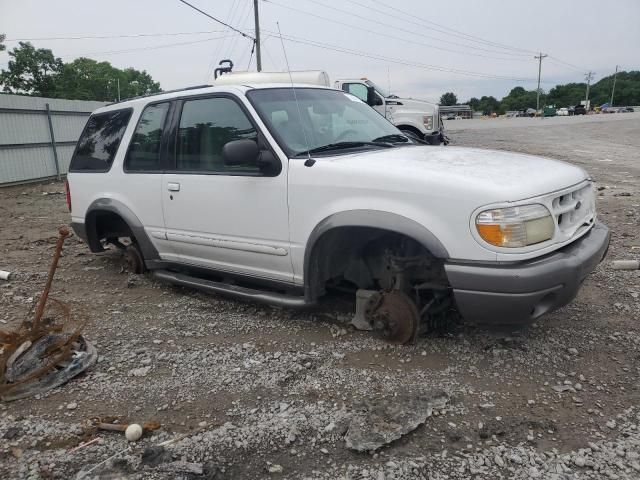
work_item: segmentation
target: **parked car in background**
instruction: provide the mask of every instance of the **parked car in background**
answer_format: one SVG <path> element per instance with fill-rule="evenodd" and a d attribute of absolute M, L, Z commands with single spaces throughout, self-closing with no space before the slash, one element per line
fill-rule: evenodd
<path fill-rule="evenodd" d="M 525 113 L 526 113 L 526 116 L 531 117 L 535 117 L 537 113 L 536 109 L 530 108 L 528 108 Z"/>
<path fill-rule="evenodd" d="M 446 120 L 455 120 L 456 118 L 456 117 L 455 113 L 449 113 L 448 115 L 447 113 Z"/>
<path fill-rule="evenodd" d="M 548 105 L 543 108 L 543 116 L 546 117 L 551 117 L 556 116 L 556 109 L 554 105 Z"/>
<path fill-rule="evenodd" d="M 584 115 L 587 113 L 584 105 L 576 105 L 573 107 L 574 115 Z"/>
<path fill-rule="evenodd" d="M 565 107 L 563 107 L 556 110 L 556 115 L 559 116 L 569 116 L 569 109 Z"/>

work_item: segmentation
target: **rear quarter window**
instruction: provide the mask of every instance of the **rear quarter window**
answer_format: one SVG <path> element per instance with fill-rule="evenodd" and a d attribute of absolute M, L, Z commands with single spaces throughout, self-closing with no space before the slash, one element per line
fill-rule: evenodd
<path fill-rule="evenodd" d="M 123 109 L 92 115 L 89 119 L 77 144 L 70 166 L 70 172 L 105 172 L 110 169 L 132 114 L 132 109 Z"/>

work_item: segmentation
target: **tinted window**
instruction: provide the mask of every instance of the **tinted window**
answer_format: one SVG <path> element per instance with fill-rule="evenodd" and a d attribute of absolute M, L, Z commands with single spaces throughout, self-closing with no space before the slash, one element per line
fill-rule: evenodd
<path fill-rule="evenodd" d="M 112 111 L 91 116 L 78 142 L 70 167 L 70 171 L 108 171 L 112 163 L 131 116 L 131 109 Z"/>
<path fill-rule="evenodd" d="M 222 157 L 222 148 L 228 142 L 241 139 L 252 139 L 257 141 L 257 132 L 245 114 L 236 102 L 227 98 L 208 98 L 188 101 L 184 103 L 179 126 L 176 153 L 176 165 L 178 170 L 235 173 L 244 173 L 259 172 L 255 162 L 244 165 L 225 166 Z"/>
<path fill-rule="evenodd" d="M 160 170 L 159 152 L 165 119 L 169 108 L 169 102 L 149 106 L 143 111 L 130 144 L 125 165 L 127 171 L 141 171 Z"/>

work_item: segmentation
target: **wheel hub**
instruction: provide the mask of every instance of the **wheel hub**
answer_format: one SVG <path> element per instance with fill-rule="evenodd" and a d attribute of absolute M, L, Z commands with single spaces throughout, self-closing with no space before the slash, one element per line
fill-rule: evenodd
<path fill-rule="evenodd" d="M 384 293 L 378 306 L 372 314 L 371 319 L 373 328 L 381 337 L 390 342 L 400 344 L 404 344 L 414 339 L 418 330 L 419 320 L 419 313 L 414 303 L 407 294 L 400 291 L 391 291 L 393 292 Z"/>

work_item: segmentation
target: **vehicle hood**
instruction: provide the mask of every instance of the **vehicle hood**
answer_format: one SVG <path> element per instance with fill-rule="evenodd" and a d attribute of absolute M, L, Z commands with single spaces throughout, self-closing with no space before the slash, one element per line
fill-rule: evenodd
<path fill-rule="evenodd" d="M 389 102 L 398 102 L 402 104 L 395 107 L 397 111 L 401 111 L 430 112 L 436 112 L 440 109 L 438 106 L 432 103 L 420 100 L 404 98 L 392 98 L 386 100 Z"/>
<path fill-rule="evenodd" d="M 379 185 L 380 189 L 412 191 L 447 197 L 473 197 L 483 200 L 483 204 L 516 201 L 551 193 L 579 183 L 589 178 L 587 173 L 580 168 L 565 162 L 542 157 L 512 152 L 448 146 L 409 146 L 320 159 L 335 163 L 335 167 L 353 172 L 365 183 L 384 181 L 384 185 Z"/>

